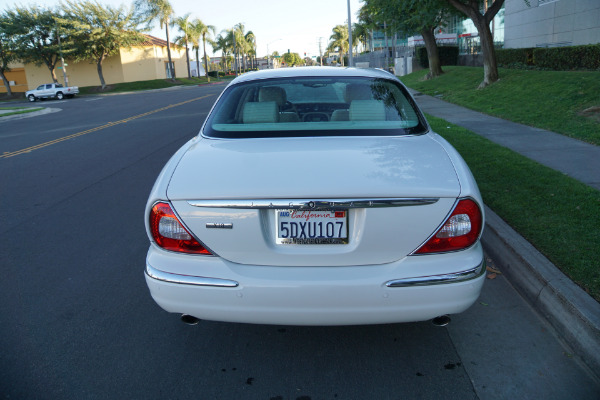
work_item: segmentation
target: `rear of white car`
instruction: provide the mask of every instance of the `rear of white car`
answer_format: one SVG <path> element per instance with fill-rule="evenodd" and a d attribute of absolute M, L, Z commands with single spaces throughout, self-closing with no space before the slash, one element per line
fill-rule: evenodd
<path fill-rule="evenodd" d="M 155 301 L 165 310 L 202 319 L 236 322 L 301 325 L 340 325 L 390 323 L 427 320 L 442 315 L 462 312 L 475 302 L 481 290 L 485 268 L 479 240 L 483 225 L 483 204 L 475 182 L 463 160 L 445 140 L 429 130 L 416 106 L 401 84 L 384 72 L 330 69 L 295 69 L 287 71 L 250 74 L 233 82 L 219 100 L 200 133 L 175 154 L 157 180 L 146 206 L 146 224 L 151 243 L 146 262 L 146 280 Z M 282 95 L 293 101 L 281 101 Z"/>

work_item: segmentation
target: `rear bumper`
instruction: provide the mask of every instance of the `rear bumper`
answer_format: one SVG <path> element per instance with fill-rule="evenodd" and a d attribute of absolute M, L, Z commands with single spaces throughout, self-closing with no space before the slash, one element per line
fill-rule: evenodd
<path fill-rule="evenodd" d="M 193 315 L 201 319 L 232 322 L 285 325 L 352 325 L 408 322 L 428 320 L 440 315 L 461 313 L 478 299 L 485 277 L 485 264 L 481 247 L 478 243 L 472 248 L 462 252 L 444 255 L 408 257 L 395 263 L 380 265 L 344 267 L 270 267 L 234 264 L 216 257 L 177 257 L 183 261 L 194 262 L 195 273 L 185 266 L 180 267 L 178 273 L 166 272 L 160 268 L 160 261 L 165 260 L 164 251 L 151 247 L 148 254 L 145 277 L 152 296 L 159 306 L 169 312 Z M 417 270 L 440 273 L 414 274 Z M 455 272 L 444 270 L 453 267 Z M 172 261 L 173 255 L 166 257 Z M 456 266 L 462 261 L 461 267 Z"/>

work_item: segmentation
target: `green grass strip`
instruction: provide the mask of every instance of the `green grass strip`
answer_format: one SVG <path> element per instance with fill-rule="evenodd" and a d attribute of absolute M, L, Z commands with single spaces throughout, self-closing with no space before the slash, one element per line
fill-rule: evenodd
<path fill-rule="evenodd" d="M 500 80 L 481 90 L 476 89 L 483 78 L 483 68 L 469 67 L 445 66 L 443 76 L 427 81 L 422 80 L 427 70 L 419 71 L 400 78 L 407 86 L 429 95 L 440 96 L 443 100 L 491 115 L 532 126 L 549 130 L 595 144 L 600 144 L 600 71 L 543 71 L 533 70 L 499 69 Z"/>
<path fill-rule="evenodd" d="M 44 108 L 29 108 L 9 107 L 0 107 L 0 110 L 15 110 L 15 111 L 4 113 L 0 113 L 0 118 L 2 117 L 14 115 L 23 114 L 29 113 L 41 110 Z"/>
<path fill-rule="evenodd" d="M 177 78 L 175 82 L 167 79 L 160 79 L 144 81 L 128 82 L 109 85 L 105 90 L 101 90 L 99 86 L 80 87 L 79 90 L 81 95 L 104 93 L 114 93 L 146 90 L 167 88 L 177 86 L 184 86 L 204 84 L 208 83 L 207 77 L 202 77 L 198 78 L 194 77 L 192 78 Z M 211 83 L 233 79 L 233 77 L 217 78 L 211 78 L 210 84 Z"/>
<path fill-rule="evenodd" d="M 468 130 L 449 123 L 442 119 L 427 115 L 428 120 L 434 130 L 449 141 L 462 155 L 476 178 L 485 203 L 548 258 L 569 277 L 600 302 L 600 192 L 578 181 L 497 144 Z"/>

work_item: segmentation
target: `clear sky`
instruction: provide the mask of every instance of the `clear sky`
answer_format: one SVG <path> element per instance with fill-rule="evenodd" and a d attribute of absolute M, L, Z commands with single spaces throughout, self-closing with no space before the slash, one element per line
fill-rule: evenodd
<path fill-rule="evenodd" d="M 321 38 L 322 49 L 325 50 L 335 25 L 348 23 L 347 0 L 175 0 L 170 0 L 177 17 L 190 12 L 192 18 L 200 18 L 205 24 L 214 25 L 217 29 L 217 33 L 240 22 L 244 24 L 246 31 L 250 30 L 255 34 L 259 56 L 267 55 L 267 44 L 269 52 L 277 51 L 282 54 L 288 50 L 299 53 L 303 57 L 305 51 L 308 56 L 319 55 L 319 38 Z M 0 11 L 17 6 L 27 6 L 35 4 L 51 7 L 59 4 L 60 0 L 0 0 Z M 350 0 L 352 22 L 356 22 L 356 14 L 362 4 L 361 0 Z M 116 6 L 123 4 L 130 5 L 134 0 L 99 0 L 100 3 Z M 149 33 L 165 40 L 165 32 L 156 25 L 155 29 Z M 211 55 L 211 48 L 207 44 L 207 52 Z"/>

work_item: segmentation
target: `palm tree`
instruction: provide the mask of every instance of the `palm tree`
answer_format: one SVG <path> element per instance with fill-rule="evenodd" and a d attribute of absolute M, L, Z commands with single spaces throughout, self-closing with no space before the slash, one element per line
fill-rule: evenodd
<path fill-rule="evenodd" d="M 227 57 L 231 49 L 229 40 L 227 35 L 228 31 L 223 31 L 216 37 L 215 42 L 214 50 L 217 51 L 222 50 L 222 65 L 224 72 L 227 68 Z"/>
<path fill-rule="evenodd" d="M 171 23 L 171 27 L 176 26 L 184 34 L 175 39 L 175 43 L 186 48 L 186 59 L 188 75 L 188 78 L 191 79 L 190 65 L 189 60 L 189 50 L 188 46 L 189 44 L 189 40 L 192 35 L 191 25 L 189 21 L 190 13 L 186 13 L 184 16 L 175 18 Z"/>
<path fill-rule="evenodd" d="M 363 45 L 363 52 L 367 47 L 367 43 L 369 32 L 369 30 L 366 24 L 361 22 L 353 24 L 353 38 L 355 42 L 357 48 L 359 43 Z"/>
<path fill-rule="evenodd" d="M 339 52 L 342 66 L 344 66 L 343 57 L 345 53 L 349 51 L 349 46 L 348 29 L 346 25 L 338 25 L 332 29 L 333 33 L 330 37 L 330 43 L 328 47 L 330 50 L 335 51 L 336 48 Z"/>
<path fill-rule="evenodd" d="M 202 38 L 203 49 L 204 53 L 204 67 L 206 75 L 208 82 L 210 82 L 210 79 L 207 60 L 206 45 L 207 40 L 215 50 L 217 46 L 210 36 L 215 34 L 216 30 L 215 26 L 204 24 L 200 19 L 196 19 L 191 23 L 192 29 L 191 27 L 193 45 L 196 52 L 196 58 L 198 64 L 199 56 L 200 38 Z M 197 66 L 198 72 L 199 74 L 199 63 Z"/>
<path fill-rule="evenodd" d="M 155 20 L 159 21 L 161 30 L 165 26 L 166 32 L 166 36 L 168 59 L 168 64 L 167 68 L 169 77 L 174 81 L 175 79 L 175 75 L 171 56 L 169 30 L 169 22 L 174 13 L 172 6 L 168 0 L 135 0 L 135 7 L 138 8 L 148 24 Z"/>
<path fill-rule="evenodd" d="M 255 36 L 252 31 L 248 31 L 244 36 L 245 44 L 245 50 L 247 55 L 251 58 L 253 54 L 255 54 L 256 41 Z M 251 61 L 251 69 L 253 65 Z"/>
<path fill-rule="evenodd" d="M 252 50 L 255 38 L 252 31 L 245 32 L 245 27 L 243 23 L 239 23 L 234 26 L 232 30 L 228 30 L 227 38 L 231 43 L 235 50 L 236 63 L 239 56 L 240 56 L 244 63 L 244 69 L 246 69 L 246 57 L 248 53 Z M 241 63 L 238 63 L 239 69 L 241 73 Z"/>

